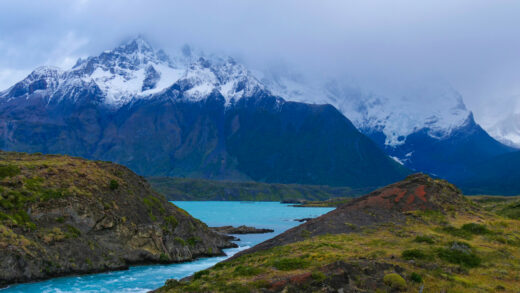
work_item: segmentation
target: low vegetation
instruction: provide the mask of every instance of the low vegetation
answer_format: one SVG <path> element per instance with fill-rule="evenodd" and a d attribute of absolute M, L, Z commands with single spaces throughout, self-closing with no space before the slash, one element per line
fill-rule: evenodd
<path fill-rule="evenodd" d="M 287 244 L 268 246 L 264 249 L 257 249 L 235 257 L 197 274 L 197 278 L 187 281 L 170 281 L 157 292 L 337 292 L 336 284 L 341 283 L 364 292 L 517 292 L 520 287 L 520 221 L 503 215 L 498 215 L 466 199 L 453 187 L 441 181 L 426 179 L 434 185 L 425 189 L 422 185 L 413 184 L 392 186 L 370 197 L 364 202 L 355 202 L 356 208 L 349 210 L 355 213 L 361 204 L 373 204 L 383 206 L 393 203 L 388 209 L 402 209 L 405 219 L 396 221 L 385 221 L 352 229 L 346 226 L 343 233 L 316 235 L 307 230 L 307 235 Z M 384 215 L 384 210 L 367 210 L 368 216 Z M 324 225 L 336 225 L 331 221 L 339 216 L 335 214 L 323 221 Z M 299 230 L 278 239 L 278 243 L 289 237 L 298 237 Z M 424 190 L 438 192 L 439 197 L 424 194 Z M 407 203 L 417 203 L 418 209 L 413 211 Z M 430 209 L 421 209 L 422 202 L 428 202 Z M 309 228 L 318 225 L 316 221 L 302 227 Z M 349 212 L 348 207 L 342 207 L 342 211 Z M 510 205 L 511 201 L 498 209 Z"/>
<path fill-rule="evenodd" d="M 335 198 L 331 198 L 326 200 L 310 201 L 306 201 L 300 204 L 299 204 L 295 206 L 302 207 L 337 207 L 346 203 L 347 203 L 352 200 L 352 197 L 339 197 Z"/>
<path fill-rule="evenodd" d="M 371 190 L 371 188 L 359 189 L 354 189 L 347 187 L 339 187 L 293 184 L 274 184 L 255 182 L 242 182 L 220 181 L 202 179 L 186 178 L 164 177 L 150 177 L 148 180 L 154 188 L 163 194 L 170 200 L 224 200 L 247 201 L 276 201 L 300 199 L 318 201 L 323 201 L 332 198 L 336 198 L 340 197 L 343 201 L 349 198 L 363 194 Z"/>
<path fill-rule="evenodd" d="M 476 202 L 482 206 L 487 210 L 495 213 L 501 216 L 512 219 L 520 220 L 520 196 L 470 196 L 471 199 Z"/>
<path fill-rule="evenodd" d="M 164 286 L 159 292 L 230 292 L 227 285 L 240 286 L 246 291 L 260 291 L 260 287 L 270 290 L 280 281 L 309 273 L 321 279 L 333 278 L 333 272 L 327 271 L 327 265 L 339 261 L 351 263 L 359 263 L 361 267 L 370 266 L 365 263 L 368 258 L 372 262 L 384 262 L 403 268 L 403 273 L 389 272 L 383 277 L 380 289 L 416 292 L 424 285 L 424 292 L 440 292 L 447 288 L 452 292 L 494 292 L 496 287 L 503 286 L 504 290 L 514 292 L 514 288 L 520 288 L 520 242 L 503 243 L 485 233 L 477 233 L 469 240 L 457 234 L 445 234 L 440 227 L 417 219 L 403 227 L 399 227 L 399 234 L 394 233 L 383 227 L 373 230 L 367 230 L 356 233 L 318 236 L 299 242 L 239 257 L 206 270 L 195 279 L 189 282 L 177 282 L 172 286 Z M 513 220 L 502 220 L 487 216 L 481 225 L 490 233 L 513 240 L 520 240 L 520 222 Z M 478 217 L 472 218 L 455 216 L 445 218 L 451 223 L 460 227 L 473 223 Z M 422 235 L 416 235 L 418 230 Z"/>

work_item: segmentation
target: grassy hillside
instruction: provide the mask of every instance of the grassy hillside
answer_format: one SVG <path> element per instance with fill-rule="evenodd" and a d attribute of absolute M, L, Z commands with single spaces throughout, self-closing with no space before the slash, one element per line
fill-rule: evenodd
<path fill-rule="evenodd" d="M 483 206 L 487 210 L 497 214 L 504 217 L 512 219 L 520 220 L 520 196 L 495 196 L 483 195 L 481 196 L 469 196 L 469 198 Z"/>
<path fill-rule="evenodd" d="M 199 256 L 222 255 L 221 248 L 234 246 L 222 236 L 212 231 L 203 223 L 167 201 L 164 197 L 153 190 L 145 180 L 125 167 L 108 162 L 92 161 L 66 156 L 16 153 L 0 151 L 0 286 L 12 283 L 31 281 L 65 275 L 124 269 L 133 264 L 154 263 L 167 263 L 191 260 Z"/>
<path fill-rule="evenodd" d="M 360 195 L 371 189 L 354 189 L 347 187 L 337 187 L 310 185 L 288 184 L 274 184 L 254 182 L 242 182 L 220 181 L 201 179 L 167 177 L 153 177 L 147 178 L 154 189 L 162 193 L 170 200 L 226 200 L 249 201 L 278 201 L 290 199 L 323 200 L 338 197 L 351 197 Z"/>
<path fill-rule="evenodd" d="M 424 177 L 414 177 L 354 200 L 328 214 L 303 224 L 211 268 L 197 273 L 190 280 L 182 281 L 170 280 L 157 292 L 340 292 L 435 292 L 517 292 L 520 287 L 520 221 L 500 216 L 465 198 L 455 187 L 443 181 Z"/>

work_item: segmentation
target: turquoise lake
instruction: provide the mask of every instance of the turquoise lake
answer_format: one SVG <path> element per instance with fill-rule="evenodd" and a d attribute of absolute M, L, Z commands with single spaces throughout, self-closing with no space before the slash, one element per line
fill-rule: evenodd
<path fill-rule="evenodd" d="M 269 228 L 275 230 L 275 233 L 240 235 L 236 235 L 242 240 L 237 242 L 240 248 L 225 249 L 227 256 L 220 257 L 204 258 L 185 263 L 164 265 L 137 266 L 125 271 L 56 278 L 40 282 L 16 285 L 0 290 L 0 293 L 23 292 L 146 292 L 162 286 L 167 279 L 179 279 L 190 275 L 198 271 L 208 268 L 234 254 L 275 236 L 299 224 L 295 219 L 316 217 L 332 210 L 332 208 L 312 208 L 294 207 L 276 202 L 246 202 L 212 201 L 183 201 L 174 203 L 210 226 L 239 225 L 253 226 L 259 228 Z"/>

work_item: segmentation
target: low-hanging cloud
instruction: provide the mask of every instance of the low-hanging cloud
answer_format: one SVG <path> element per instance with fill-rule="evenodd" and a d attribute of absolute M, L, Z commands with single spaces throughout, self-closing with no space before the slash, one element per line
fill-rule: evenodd
<path fill-rule="evenodd" d="M 282 1 L 260 0 L 181 1 L 95 0 L 51 0 L 47 1 L 5 0 L 0 3 L 0 88 L 4 89 L 39 65 L 54 65 L 66 68 L 72 66 L 77 58 L 92 55 L 117 46 L 121 41 L 142 33 L 156 47 L 172 51 L 187 43 L 206 51 L 236 56 L 251 66 L 258 68 L 271 64 L 285 64 L 314 76 L 353 76 L 368 80 L 372 77 L 380 78 L 426 76 L 439 76 L 448 81 L 461 92 L 468 107 L 475 112 L 478 121 L 490 126 L 499 115 L 513 111 L 520 89 L 520 2 L 467 0 L 455 1 L 376 1 L 364 0 L 316 1 L 294 0 Z"/>

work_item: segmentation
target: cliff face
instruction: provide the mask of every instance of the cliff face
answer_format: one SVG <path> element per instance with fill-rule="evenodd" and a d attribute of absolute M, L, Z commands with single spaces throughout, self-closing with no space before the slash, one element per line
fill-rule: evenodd
<path fill-rule="evenodd" d="M 222 255 L 221 248 L 235 246 L 223 237 L 213 232 L 203 223 L 169 202 L 161 195 L 152 190 L 144 179 L 122 166 L 108 162 L 91 161 L 65 156 L 0 152 L 0 285 L 29 281 L 63 275 L 124 269 L 132 264 L 180 262 L 190 260 L 200 256 Z"/>

